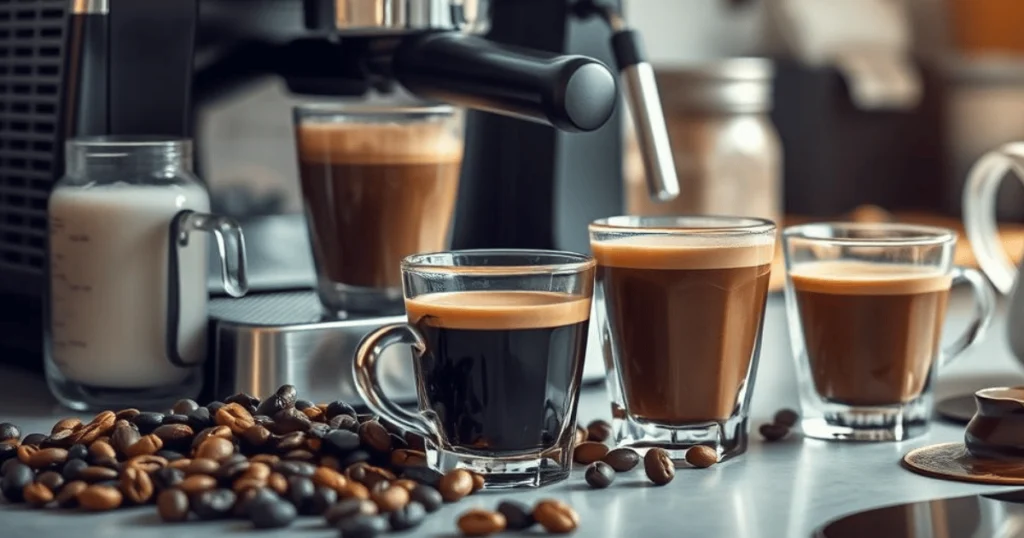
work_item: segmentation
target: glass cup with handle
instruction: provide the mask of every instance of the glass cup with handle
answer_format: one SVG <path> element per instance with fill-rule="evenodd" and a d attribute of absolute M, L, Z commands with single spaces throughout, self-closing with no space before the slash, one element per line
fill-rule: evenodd
<path fill-rule="evenodd" d="M 994 314 L 995 297 L 986 279 L 976 270 L 952 265 L 957 236 L 951 229 L 895 223 L 814 223 L 784 229 L 783 240 L 787 274 L 785 291 L 789 329 L 798 378 L 804 435 L 830 440 L 895 441 L 912 438 L 927 431 L 932 411 L 935 373 L 982 337 Z M 975 301 L 973 316 L 966 330 L 949 347 L 940 347 L 951 287 L 963 283 L 971 285 Z"/>
<path fill-rule="evenodd" d="M 426 438 L 428 466 L 443 473 L 461 467 L 484 476 L 486 489 L 545 485 L 567 478 L 571 467 L 577 407 L 584 364 L 594 278 L 594 261 L 589 256 L 566 252 L 512 249 L 459 251 L 408 256 L 401 265 L 408 323 L 387 326 L 367 335 L 358 348 L 353 368 L 358 392 L 373 412 Z M 418 409 L 412 412 L 398 406 L 382 392 L 376 364 L 386 347 L 397 344 L 412 345 L 418 394 Z"/>

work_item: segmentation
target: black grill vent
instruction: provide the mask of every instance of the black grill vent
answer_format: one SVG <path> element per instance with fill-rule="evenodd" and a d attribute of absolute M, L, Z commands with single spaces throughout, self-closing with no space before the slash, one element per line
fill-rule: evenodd
<path fill-rule="evenodd" d="M 0 288 L 8 288 L 1 281 L 24 283 L 27 276 L 37 285 L 41 284 L 45 260 L 47 226 L 46 215 L 47 198 L 55 178 L 59 139 L 58 134 L 67 0 L 0 0 Z"/>

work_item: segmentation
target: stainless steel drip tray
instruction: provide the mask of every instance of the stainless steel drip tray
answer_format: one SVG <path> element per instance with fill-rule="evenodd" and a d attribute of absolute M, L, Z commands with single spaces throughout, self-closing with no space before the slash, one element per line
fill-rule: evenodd
<path fill-rule="evenodd" d="M 345 319 L 323 319 L 318 299 L 314 291 L 256 294 L 239 299 L 211 298 L 209 311 L 214 327 L 214 362 L 212 388 L 215 398 L 223 398 L 241 391 L 262 398 L 273 393 L 281 384 L 293 384 L 302 398 L 316 402 L 341 399 L 354 404 L 361 404 L 352 377 L 352 362 L 358 344 L 367 333 L 386 324 L 405 322 L 405 316 Z M 379 364 L 381 383 L 387 395 L 402 403 L 415 402 L 416 392 L 411 353 L 400 346 L 392 346 L 386 350 Z"/>

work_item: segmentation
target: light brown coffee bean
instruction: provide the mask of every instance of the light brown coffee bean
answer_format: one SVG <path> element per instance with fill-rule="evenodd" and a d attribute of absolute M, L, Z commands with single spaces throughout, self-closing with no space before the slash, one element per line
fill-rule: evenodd
<path fill-rule="evenodd" d="M 248 428 L 241 434 L 241 438 L 252 447 L 261 447 L 265 445 L 271 437 L 271 433 L 265 426 L 254 424 L 253 426 Z"/>
<path fill-rule="evenodd" d="M 23 496 L 25 501 L 32 507 L 40 508 L 54 500 L 54 495 L 52 491 L 44 485 L 37 482 L 26 485 L 23 489 Z"/>
<path fill-rule="evenodd" d="M 125 500 L 133 504 L 146 504 L 152 497 L 155 490 L 149 475 L 138 467 L 128 466 L 121 473 L 119 485 Z"/>
<path fill-rule="evenodd" d="M 339 487 L 336 491 L 340 500 L 355 498 L 357 499 L 368 500 L 371 495 L 369 489 L 364 485 L 355 481 L 348 481 L 345 485 Z"/>
<path fill-rule="evenodd" d="M 30 455 L 28 465 L 33 468 L 38 469 L 45 468 L 54 465 L 63 463 L 67 461 L 68 451 L 62 448 L 47 448 L 36 451 Z"/>
<path fill-rule="evenodd" d="M 420 485 L 416 481 L 409 479 L 400 479 L 396 481 L 395 480 L 394 485 L 397 486 L 402 487 L 410 491 L 410 492 Z"/>
<path fill-rule="evenodd" d="M 624 447 L 612 450 L 602 458 L 602 461 L 610 466 L 617 472 L 626 472 L 631 470 L 637 466 L 641 459 L 638 453 L 629 448 Z"/>
<path fill-rule="evenodd" d="M 390 461 L 393 466 L 400 467 L 417 467 L 426 465 L 426 456 L 424 452 L 408 449 L 397 449 L 392 452 L 390 456 Z"/>
<path fill-rule="evenodd" d="M 137 409 L 133 408 L 129 408 L 118 411 L 115 415 L 115 420 L 130 420 L 142 413 Z"/>
<path fill-rule="evenodd" d="M 31 460 L 33 455 L 40 450 L 37 445 L 23 445 L 18 446 L 16 453 L 18 460 L 22 463 L 31 466 Z"/>
<path fill-rule="evenodd" d="M 110 437 L 110 444 L 119 454 L 125 454 L 129 447 L 138 441 L 141 437 L 137 427 L 126 420 L 121 419 L 116 422 Z"/>
<path fill-rule="evenodd" d="M 588 424 L 587 429 L 588 440 L 591 441 L 603 443 L 611 437 L 612 431 L 612 427 L 607 421 L 601 420 L 595 420 Z"/>
<path fill-rule="evenodd" d="M 267 486 L 277 494 L 283 496 L 288 493 L 288 483 L 286 477 L 279 473 L 272 473 L 267 480 Z"/>
<path fill-rule="evenodd" d="M 337 471 L 321 466 L 316 469 L 312 477 L 312 481 L 319 486 L 328 488 L 337 491 L 348 483 L 346 477 Z"/>
<path fill-rule="evenodd" d="M 163 441 L 156 435 L 151 434 L 142 437 L 135 443 L 126 450 L 125 455 L 129 458 L 133 458 L 142 455 L 152 455 L 159 451 L 163 446 Z"/>
<path fill-rule="evenodd" d="M 608 447 L 602 443 L 591 441 L 587 441 L 575 447 L 573 454 L 574 461 L 580 464 L 586 465 L 602 459 L 609 451 Z"/>
<path fill-rule="evenodd" d="M 166 424 L 156 428 L 151 434 L 159 438 L 166 445 L 173 445 L 181 443 L 185 443 L 193 437 L 194 433 L 191 427 L 185 424 Z"/>
<path fill-rule="evenodd" d="M 164 457 L 153 455 L 143 455 L 141 456 L 137 456 L 127 461 L 124 467 L 134 467 L 139 469 L 144 472 L 152 474 L 162 468 L 168 466 L 168 461 Z"/>
<path fill-rule="evenodd" d="M 90 422 L 76 431 L 71 440 L 73 444 L 79 444 L 90 445 L 101 437 L 109 435 L 113 429 L 116 422 L 116 414 L 111 411 L 103 411 L 95 416 Z"/>
<path fill-rule="evenodd" d="M 472 473 L 473 484 L 472 493 L 475 493 L 483 489 L 486 483 L 486 480 L 484 476 L 478 473 Z"/>
<path fill-rule="evenodd" d="M 214 460 L 206 458 L 194 458 L 185 470 L 186 475 L 214 475 L 220 467 L 220 464 Z"/>
<path fill-rule="evenodd" d="M 217 486 L 217 481 L 212 476 L 197 474 L 189 476 L 176 486 L 181 490 L 191 496 L 213 489 Z"/>
<path fill-rule="evenodd" d="M 378 506 L 381 513 L 388 513 L 396 511 L 402 508 L 408 504 L 410 499 L 410 492 L 405 488 L 396 485 L 392 485 L 384 490 L 375 493 L 371 491 L 371 498 Z"/>
<path fill-rule="evenodd" d="M 574 532 L 579 524 L 579 516 L 575 510 L 565 503 L 561 501 L 553 499 L 541 500 L 534 508 L 533 517 L 547 532 L 554 534 L 564 534 Z"/>
<path fill-rule="evenodd" d="M 214 437 L 218 437 L 228 439 L 229 441 L 234 439 L 234 435 L 230 428 L 226 426 L 212 426 L 201 431 L 196 434 L 192 442 L 191 448 L 196 449 L 207 440 Z"/>
<path fill-rule="evenodd" d="M 283 455 L 283 459 L 290 461 L 299 461 L 308 462 L 312 461 L 316 459 L 316 455 L 309 451 L 304 449 L 296 449 L 298 450 L 293 450 Z"/>
<path fill-rule="evenodd" d="M 167 463 L 167 466 L 172 468 L 181 470 L 186 471 L 190 467 L 192 459 L 187 458 L 184 458 Z"/>
<path fill-rule="evenodd" d="M 116 509 L 122 504 L 123 497 L 120 491 L 113 487 L 97 485 L 92 485 L 83 490 L 77 497 L 78 502 L 81 507 L 91 511 L 104 511 Z"/>
<path fill-rule="evenodd" d="M 463 498 L 472 492 L 474 481 L 471 473 L 464 469 L 454 469 L 445 474 L 440 480 L 438 484 L 438 489 L 446 502 L 455 502 Z"/>
<path fill-rule="evenodd" d="M 71 438 L 74 434 L 74 430 L 62 430 L 55 433 L 52 433 L 43 443 L 42 447 L 51 448 L 69 448 L 71 445 Z"/>
<path fill-rule="evenodd" d="M 232 490 L 238 495 L 241 495 L 250 490 L 255 489 L 264 488 L 267 484 L 266 480 L 262 480 L 254 478 L 248 478 L 244 476 L 235 481 L 232 486 Z"/>
<path fill-rule="evenodd" d="M 664 485 L 672 481 L 675 475 L 675 471 L 674 464 L 668 452 L 661 448 L 652 448 L 646 454 L 644 458 L 644 465 L 645 471 L 649 479 L 656 485 Z"/>
<path fill-rule="evenodd" d="M 486 536 L 502 532 L 506 527 L 506 518 L 500 513 L 482 509 L 472 509 L 462 514 L 459 518 L 457 524 L 461 532 L 467 536 Z"/>
<path fill-rule="evenodd" d="M 271 473 L 271 467 L 264 463 L 250 461 L 250 465 L 243 475 L 243 478 L 249 478 L 264 481 L 268 479 Z"/>
<path fill-rule="evenodd" d="M 263 463 L 268 465 L 272 467 L 280 461 L 280 457 L 276 455 L 270 454 L 259 454 L 250 458 L 250 463 Z"/>
<path fill-rule="evenodd" d="M 90 466 L 81 470 L 78 474 L 77 479 L 90 483 L 112 480 L 116 479 L 118 475 L 117 471 L 110 468 L 98 466 Z"/>
<path fill-rule="evenodd" d="M 362 445 L 378 452 L 389 452 L 392 448 L 392 441 L 389 433 L 385 427 L 378 422 L 374 421 L 369 421 L 361 424 L 358 429 L 360 440 Z"/>
<path fill-rule="evenodd" d="M 57 505 L 63 508 L 70 508 L 78 505 L 77 496 L 88 487 L 87 483 L 81 480 L 77 480 L 65 484 L 56 497 Z"/>
<path fill-rule="evenodd" d="M 317 407 L 312 407 L 301 410 L 311 421 L 323 422 L 325 419 L 324 411 Z"/>
<path fill-rule="evenodd" d="M 178 489 L 169 489 L 160 493 L 157 499 L 157 503 L 158 513 L 161 519 L 166 522 L 178 522 L 185 521 L 188 517 L 190 504 L 188 494 Z"/>
<path fill-rule="evenodd" d="M 234 453 L 235 449 L 234 445 L 226 439 L 218 437 L 211 437 L 200 445 L 195 454 L 196 458 L 207 458 L 218 462 L 223 461 L 229 457 Z"/>
<path fill-rule="evenodd" d="M 687 450 L 685 457 L 686 462 L 694 467 L 701 468 L 706 468 L 718 463 L 718 455 L 714 448 L 703 445 L 698 445 Z"/>
<path fill-rule="evenodd" d="M 229 427 L 235 435 L 242 435 L 246 430 L 255 424 L 253 417 L 246 408 L 236 403 L 229 403 L 218 410 L 214 417 L 216 424 Z"/>
<path fill-rule="evenodd" d="M 92 443 L 89 447 L 89 454 L 93 461 L 101 460 L 116 459 L 117 453 L 110 443 L 99 440 Z"/>
<path fill-rule="evenodd" d="M 74 431 L 82 426 L 81 420 L 75 417 L 63 419 L 57 422 L 51 430 L 51 434 L 55 434 L 61 431 L 69 430 Z"/>

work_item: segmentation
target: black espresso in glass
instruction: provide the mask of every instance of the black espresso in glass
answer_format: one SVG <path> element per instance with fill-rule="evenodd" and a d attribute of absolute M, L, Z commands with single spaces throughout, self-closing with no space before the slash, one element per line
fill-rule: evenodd
<path fill-rule="evenodd" d="M 353 369 L 358 391 L 372 411 L 427 438 L 427 465 L 442 472 L 461 467 L 483 475 L 486 488 L 539 486 L 562 480 L 569 474 L 591 306 L 595 262 L 588 256 L 562 252 L 522 250 L 487 250 L 418 255 L 404 259 L 402 270 L 408 323 L 384 327 L 368 335 L 358 349 Z M 386 346 L 405 343 L 413 346 L 419 405 L 417 411 L 404 410 L 382 394 L 375 363 Z"/>

